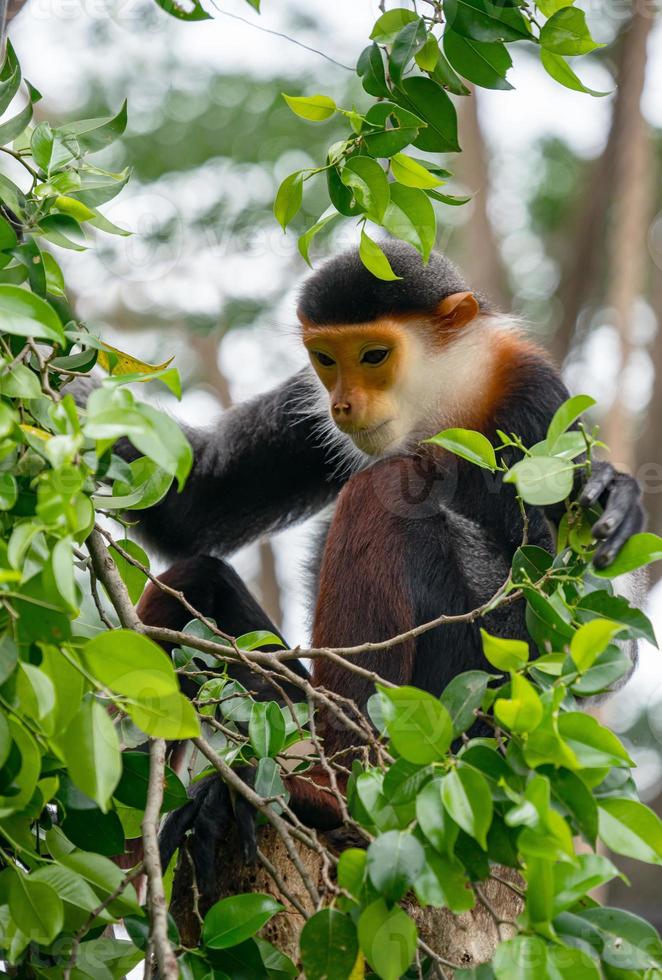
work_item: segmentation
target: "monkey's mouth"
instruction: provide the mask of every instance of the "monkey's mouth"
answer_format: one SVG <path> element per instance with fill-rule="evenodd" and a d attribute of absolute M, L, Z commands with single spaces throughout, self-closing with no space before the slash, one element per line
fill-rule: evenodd
<path fill-rule="evenodd" d="M 393 428 L 394 420 L 390 419 L 375 426 L 363 428 L 347 433 L 357 447 L 362 451 L 370 455 L 377 455 L 385 450 L 391 443 L 394 437 Z"/>

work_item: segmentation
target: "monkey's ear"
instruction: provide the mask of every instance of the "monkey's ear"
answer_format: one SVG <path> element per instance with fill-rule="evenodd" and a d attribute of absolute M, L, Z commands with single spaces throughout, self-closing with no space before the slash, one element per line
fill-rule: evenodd
<path fill-rule="evenodd" d="M 435 313 L 442 327 L 456 330 L 463 327 L 475 318 L 480 312 L 479 304 L 473 292 L 457 292 L 446 297 L 437 305 Z"/>

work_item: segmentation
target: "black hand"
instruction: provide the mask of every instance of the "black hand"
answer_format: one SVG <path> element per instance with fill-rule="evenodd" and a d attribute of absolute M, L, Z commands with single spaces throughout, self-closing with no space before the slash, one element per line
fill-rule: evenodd
<path fill-rule="evenodd" d="M 630 537 L 641 530 L 645 522 L 645 517 L 641 502 L 641 489 L 637 481 L 627 474 L 616 471 L 610 463 L 604 462 L 593 463 L 592 471 L 583 488 L 579 497 L 579 504 L 584 507 L 589 507 L 598 502 L 603 506 L 603 513 L 592 529 L 593 536 L 600 541 L 594 557 L 594 565 L 598 568 L 604 568 L 612 562 L 621 548 Z"/>
<path fill-rule="evenodd" d="M 159 839 L 161 862 L 164 871 L 190 830 L 189 852 L 193 861 L 198 888 L 202 899 L 210 902 L 215 899 L 215 872 L 217 851 L 221 842 L 226 840 L 232 824 L 237 823 L 243 858 L 246 863 L 254 863 L 257 855 L 255 811 L 241 796 L 233 802 L 228 787 L 218 775 L 211 775 L 189 786 L 190 801 L 183 806 L 169 814 L 164 822 Z M 246 767 L 239 772 L 245 782 L 252 784 L 253 767 Z"/>

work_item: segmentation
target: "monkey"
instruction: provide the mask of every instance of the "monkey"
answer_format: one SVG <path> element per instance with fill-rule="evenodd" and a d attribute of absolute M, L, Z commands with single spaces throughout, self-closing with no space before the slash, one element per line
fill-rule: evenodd
<path fill-rule="evenodd" d="M 296 314 L 310 364 L 271 392 L 230 409 L 209 431 L 186 431 L 194 451 L 194 465 L 182 494 L 171 489 L 158 505 L 132 515 L 145 542 L 177 560 L 162 580 L 183 592 L 193 605 L 234 636 L 257 628 L 279 633 L 226 560 L 239 546 L 321 512 L 328 513 L 310 566 L 314 587 L 313 646 L 339 647 L 389 639 L 441 614 L 464 614 L 485 602 L 506 579 L 515 550 L 522 542 L 523 520 L 513 487 L 503 482 L 501 473 L 484 470 L 425 441 L 444 427 L 477 429 L 496 445 L 499 431 L 516 433 L 529 446 L 543 439 L 554 412 L 569 395 L 560 374 L 545 352 L 526 337 L 520 328 L 469 287 L 459 270 L 442 254 L 432 253 L 426 265 L 411 245 L 389 240 L 381 244 L 398 279 L 379 281 L 363 266 L 356 248 L 332 257 L 303 283 Z M 497 635 L 528 639 L 522 600 L 496 609 L 477 621 L 446 624 L 386 649 L 364 653 L 356 661 L 394 684 L 411 684 L 438 696 L 458 672 L 485 667 L 478 627 Z M 592 533 L 598 541 L 594 565 L 604 568 L 645 521 L 637 481 L 606 463 L 596 463 L 576 495 L 581 507 L 603 506 Z M 189 829 L 199 883 L 209 873 L 217 840 L 225 835 L 231 810 L 227 788 L 215 775 L 195 785 L 190 802 L 167 818 L 162 843 L 165 864 Z M 306 824 L 328 831 L 343 822 L 337 800 L 324 789 L 325 773 L 318 767 L 311 782 L 289 777 L 290 805 Z M 337 663 L 315 658 L 311 683 L 350 697 L 364 713 L 375 685 Z M 190 616 L 179 603 L 150 583 L 137 609 L 144 623 L 181 629 Z M 553 552 L 553 526 L 560 516 L 559 508 L 527 507 L 528 542 Z M 354 736 L 320 711 L 318 726 L 327 754 L 351 751 Z M 520 455 L 510 447 L 503 456 L 511 466 Z M 128 460 L 138 454 L 126 443 L 121 451 Z M 273 691 L 258 691 L 258 695 L 273 699 Z"/>

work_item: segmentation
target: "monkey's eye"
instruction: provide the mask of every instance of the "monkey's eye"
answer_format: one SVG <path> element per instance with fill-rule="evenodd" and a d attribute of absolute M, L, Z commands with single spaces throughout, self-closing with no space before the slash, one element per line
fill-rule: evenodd
<path fill-rule="evenodd" d="M 330 367 L 335 365 L 335 361 L 330 356 L 323 352 L 319 351 L 315 351 L 314 354 L 315 357 L 321 365 L 326 367 Z"/>
<path fill-rule="evenodd" d="M 377 365 L 383 362 L 387 357 L 390 352 L 387 348 L 374 348 L 365 351 L 361 358 L 361 363 L 373 365 Z"/>

